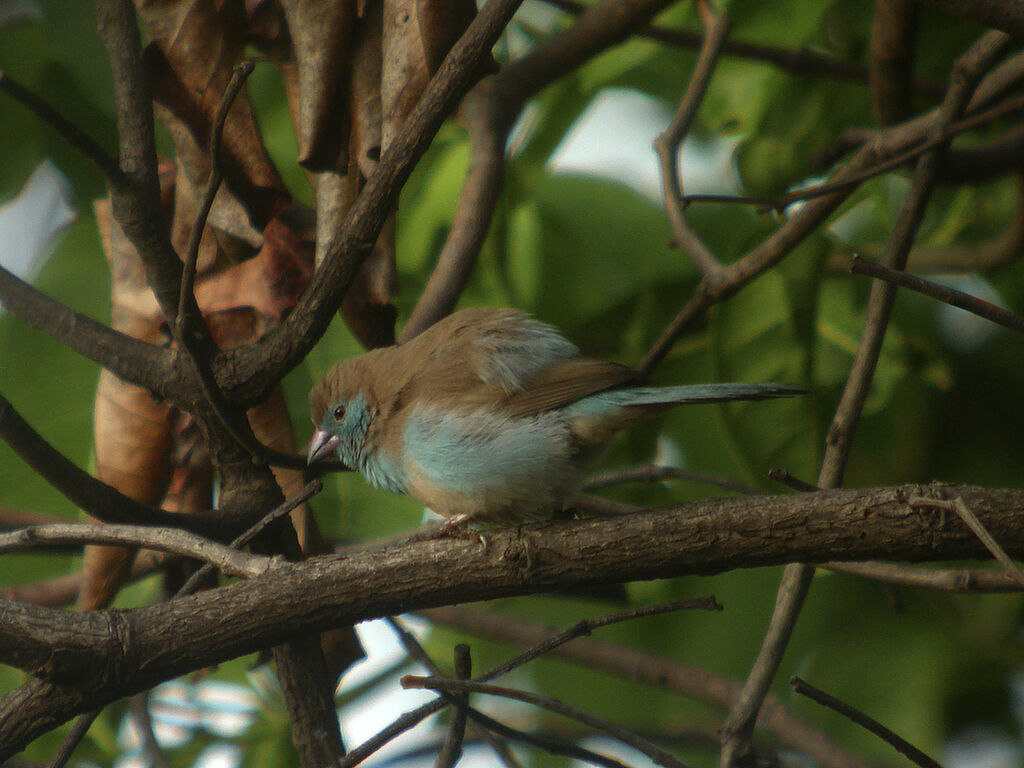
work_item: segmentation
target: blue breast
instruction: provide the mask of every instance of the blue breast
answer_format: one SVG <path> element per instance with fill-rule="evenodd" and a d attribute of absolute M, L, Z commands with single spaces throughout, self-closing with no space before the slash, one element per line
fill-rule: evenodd
<path fill-rule="evenodd" d="M 537 484 L 538 490 L 550 488 L 556 474 L 565 473 L 570 462 L 572 450 L 568 429 L 563 418 L 558 413 L 544 413 L 528 417 L 512 418 L 484 410 L 461 413 L 441 412 L 430 409 L 420 409 L 410 415 L 404 431 L 406 461 L 412 463 L 433 484 L 445 490 L 469 495 L 485 493 L 494 489 Z"/>

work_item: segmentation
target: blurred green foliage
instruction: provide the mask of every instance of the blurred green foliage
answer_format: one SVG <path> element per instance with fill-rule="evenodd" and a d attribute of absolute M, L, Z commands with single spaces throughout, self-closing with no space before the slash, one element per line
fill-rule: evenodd
<path fill-rule="evenodd" d="M 683 253 L 673 249 L 661 205 L 622 179 L 553 172 L 549 161 L 587 108 L 606 89 L 635 89 L 673 110 L 696 58 L 694 52 L 633 39 L 539 93 L 516 137 L 502 202 L 463 305 L 516 305 L 561 328 L 587 352 L 634 364 L 693 292 L 698 275 Z M 877 248 L 889 230 L 906 185 L 900 173 L 862 185 L 828 227 L 813 234 L 778 267 L 712 311 L 704 327 L 679 342 L 655 374 L 656 381 L 779 380 L 805 383 L 814 393 L 802 400 L 679 409 L 651 427 L 620 436 L 602 467 L 626 467 L 663 459 L 779 492 L 764 476 L 777 465 L 810 482 L 816 477 L 825 433 L 858 341 L 869 284 L 836 268 L 852 252 Z M 891 761 L 894 754 L 858 728 L 789 695 L 784 681 L 794 672 L 865 710 L 934 756 L 960 729 L 983 723 L 1021 744 L 1021 721 L 1010 714 L 1014 679 L 1021 672 L 1020 598 L 1013 596 L 959 597 L 888 588 L 836 575 L 818 576 L 774 692 L 850 748 L 874 759 Z M 942 480 L 1018 486 L 1024 458 L 1024 344 L 1001 330 L 985 330 L 969 345 L 937 320 L 949 311 L 915 295 L 900 296 L 846 473 L 849 486 Z M 809 181 L 812 157 L 847 127 L 872 124 L 869 92 L 863 84 L 788 73 L 749 59 L 723 58 L 700 113 L 699 135 L 734 141 L 730 184 L 749 194 L 776 193 Z M 683 613 L 624 624 L 600 631 L 604 639 L 701 665 L 739 680 L 747 673 L 770 613 L 779 571 L 761 570 L 630 585 L 636 604 L 711 593 L 727 608 L 722 614 Z M 108 148 L 116 146 L 109 74 L 88 4 L 38 0 L 41 20 L 0 27 L 0 67 L 46 98 Z M 63 236 L 35 283 L 50 295 L 95 318 L 108 315 L 108 278 L 90 206 L 105 191 L 97 173 L 33 117 L 6 99 L 0 112 L 0 201 L 12 197 L 43 158 L 51 158 L 70 179 L 79 219 Z M 83 467 L 90 462 L 90 421 L 97 368 L 5 313 L 0 316 L 0 390 L 43 436 Z M 468 162 L 467 138 L 457 125 L 444 127 L 403 192 L 399 233 L 400 311 L 407 317 L 443 243 Z M 786 48 L 807 48 L 864 63 L 871 3 L 779 0 L 729 4 L 732 38 Z M 695 703 L 553 661 L 538 661 L 517 680 L 646 732 L 717 721 L 718 715 Z M 1017 205 L 1013 183 L 1001 181 L 975 187 L 941 188 L 931 206 L 919 239 L 933 246 L 984 242 L 1001 234 Z M 423 516 L 416 503 L 372 490 L 356 476 L 339 476 L 315 502 L 322 526 L 334 539 L 363 539 L 411 529 Z M 295 145 L 279 76 L 262 66 L 248 86 L 272 155 L 299 198 L 309 201 L 309 183 L 294 163 Z M 690 220 L 718 257 L 728 262 L 742 255 L 781 222 L 738 205 L 693 207 Z M 0 444 L 0 506 L 74 517 L 78 512 Z M 360 350 L 340 323 L 335 323 L 307 361 L 284 382 L 300 442 L 310 435 L 304 395 L 329 363 Z M 980 31 L 922 10 L 919 75 L 942 82 L 953 60 Z M 271 697 L 241 746 L 244 765 L 287 765 L 295 761 L 281 704 Z M 609 609 L 593 602 L 540 596 L 496 602 L 492 608 L 556 626 Z M 0 584 L 27 582 L 69 572 L 77 566 L 72 556 L 26 554 L 0 558 Z M 634 503 L 668 504 L 725 492 L 680 481 L 611 492 Z M 121 706 L 108 709 L 76 757 L 110 765 L 116 754 Z M 984 278 L 1009 307 L 1024 309 L 1024 266 L 1015 262 Z M 660 24 L 700 30 L 692 4 L 679 4 L 661 16 Z M 510 650 L 472 640 L 477 670 L 503 657 Z M 150 580 L 127 590 L 121 604 L 150 600 L 157 586 Z M 28 750 L 31 759 L 48 760 L 61 734 L 51 734 Z M 226 679 L 246 683 L 246 663 L 236 660 L 216 672 Z M 189 763 L 210 740 L 199 737 L 175 754 Z M 447 660 L 453 633 L 437 631 L 430 643 Z M 525 35 L 537 39 L 536 6 L 525 4 Z M 693 766 L 717 761 L 707 749 L 682 753 Z M 0 689 L 13 687 L 20 675 L 0 668 Z M 653 141 L 657 126 L 636 125 Z M 561 763 L 535 754 L 536 765 Z"/>

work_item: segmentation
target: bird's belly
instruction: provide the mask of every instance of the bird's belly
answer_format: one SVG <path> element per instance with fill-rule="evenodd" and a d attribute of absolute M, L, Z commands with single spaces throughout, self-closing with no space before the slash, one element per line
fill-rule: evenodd
<path fill-rule="evenodd" d="M 574 458 L 575 452 L 569 428 L 564 418 L 554 411 L 514 419 L 482 410 L 457 414 L 420 410 L 410 416 L 404 431 L 407 493 L 445 518 L 460 515 L 496 524 L 513 524 L 549 518 L 578 492 L 582 471 Z"/>

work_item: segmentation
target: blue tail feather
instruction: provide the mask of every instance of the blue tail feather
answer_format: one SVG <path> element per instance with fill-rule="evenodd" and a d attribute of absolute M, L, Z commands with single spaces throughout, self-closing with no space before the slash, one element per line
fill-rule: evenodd
<path fill-rule="evenodd" d="M 741 400 L 760 400 L 806 394 L 807 390 L 793 385 L 769 382 L 767 383 L 721 383 L 698 385 L 680 385 L 664 387 L 641 387 L 618 390 L 602 393 L 623 406 L 672 406 L 690 403 L 711 403 Z"/>

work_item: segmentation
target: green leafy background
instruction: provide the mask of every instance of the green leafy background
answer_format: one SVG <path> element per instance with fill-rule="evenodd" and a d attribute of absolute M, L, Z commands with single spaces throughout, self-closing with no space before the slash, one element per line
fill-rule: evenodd
<path fill-rule="evenodd" d="M 550 171 L 550 159 L 587 106 L 606 88 L 636 89 L 674 110 L 694 62 L 694 52 L 633 39 L 538 94 L 517 146 L 492 231 L 461 305 L 516 305 L 561 328 L 587 352 L 634 364 L 691 294 L 698 276 L 683 254 L 669 246 L 670 233 L 660 205 L 619 180 Z M 810 482 L 816 477 L 824 436 L 859 337 L 869 283 L 829 266 L 853 252 L 874 249 L 885 239 L 906 184 L 900 174 L 867 183 L 842 207 L 835 226 L 810 236 L 783 264 L 712 311 L 705 326 L 679 343 L 654 375 L 659 382 L 784 380 L 808 384 L 814 393 L 801 400 L 684 408 L 618 439 L 599 468 L 626 467 L 672 456 L 690 468 L 780 492 L 764 478 L 769 467 L 784 467 Z M 895 754 L 864 731 L 789 694 L 785 681 L 794 672 L 859 707 L 937 757 L 950 738 L 981 725 L 1020 745 L 1022 721 L 1013 715 L 1013 681 L 1022 671 L 1019 596 L 953 596 L 898 589 L 825 573 L 818 575 L 774 690 L 800 713 L 869 759 L 893 761 Z M 1024 454 L 1024 343 L 999 329 L 967 349 L 940 329 L 937 306 L 917 296 L 901 295 L 854 445 L 846 484 L 875 485 L 940 479 L 1000 486 L 1019 486 Z M 720 64 L 701 112 L 697 135 L 735 142 L 730 183 L 750 194 L 776 193 L 810 179 L 812 157 L 847 126 L 872 124 L 869 93 L 861 84 L 787 74 L 763 63 L 727 57 Z M 759 647 L 779 579 L 778 568 L 629 585 L 629 598 L 637 604 L 711 593 L 726 607 L 722 614 L 682 613 L 602 629 L 601 638 L 699 665 L 741 680 Z M 93 318 L 107 318 L 109 284 L 90 203 L 105 192 L 98 174 L 33 117 L 7 99 L 0 113 L 0 201 L 14 196 L 39 162 L 50 157 L 71 182 L 78 219 L 63 235 L 36 281 L 38 288 Z M 42 0 L 43 20 L 0 27 L 0 67 L 52 102 L 105 146 L 115 146 L 109 73 L 88 4 Z M 82 467 L 90 465 L 92 397 L 98 369 L 6 313 L 0 316 L 0 390 L 41 434 Z M 468 161 L 467 138 L 452 123 L 443 129 L 403 192 L 399 241 L 402 316 L 407 316 L 445 238 Z M 721 715 L 694 702 L 553 661 L 540 660 L 515 680 L 647 733 L 717 725 Z M 790 48 L 811 47 L 863 63 L 872 3 L 784 0 L 730 4 L 732 38 Z M 973 187 L 939 189 L 922 230 L 922 241 L 936 246 L 986 241 L 1003 232 L 1015 208 L 1014 185 L 1004 181 Z M 352 540 L 408 530 L 421 522 L 422 511 L 414 502 L 375 491 L 354 476 L 343 476 L 314 502 L 323 528 L 334 538 Z M 249 88 L 274 158 L 298 197 L 309 201 L 309 186 L 294 162 L 295 145 L 277 73 L 258 67 Z M 780 221 L 739 206 L 704 205 L 691 210 L 693 225 L 720 258 L 730 262 L 764 237 Z M 262 691 L 259 718 L 239 743 L 243 765 L 289 765 L 295 761 L 281 699 Z M 0 505 L 75 518 L 79 512 L 0 445 Z M 304 394 L 328 364 L 360 351 L 343 326 L 336 322 L 306 362 L 285 381 L 300 442 L 310 435 Z M 922 11 L 919 76 L 944 81 L 954 58 L 980 31 Z M 588 600 L 539 596 L 494 602 L 492 609 L 559 626 L 615 608 Z M 75 570 L 76 557 L 62 554 L 17 554 L 0 558 L 0 586 L 37 580 Z M 669 504 L 726 492 L 679 481 L 612 491 L 614 497 L 642 504 Z M 124 705 L 108 708 L 75 757 L 110 765 L 119 750 L 116 736 Z M 1023 266 L 1015 262 L 985 277 L 1004 303 L 1024 310 Z M 189 764 L 215 738 L 201 733 L 171 753 L 177 764 Z M 252 686 L 251 658 L 221 665 L 217 677 Z M 682 3 L 662 15 L 660 23 L 698 30 L 692 6 Z M 472 640 L 477 670 L 503 657 L 511 649 Z M 118 605 L 143 604 L 156 593 L 151 580 L 126 589 Z M 680 751 L 691 765 L 716 765 L 715 750 L 697 745 Z M 63 733 L 58 731 L 35 743 L 26 756 L 46 761 Z M 430 645 L 445 660 L 457 635 L 436 630 Z M 10 689 L 22 677 L 0 667 L 0 689 Z M 528 3 L 520 32 L 536 37 Z M 529 756 L 538 766 L 563 762 L 539 753 Z M 566 727 L 541 715 L 544 726 Z"/>

